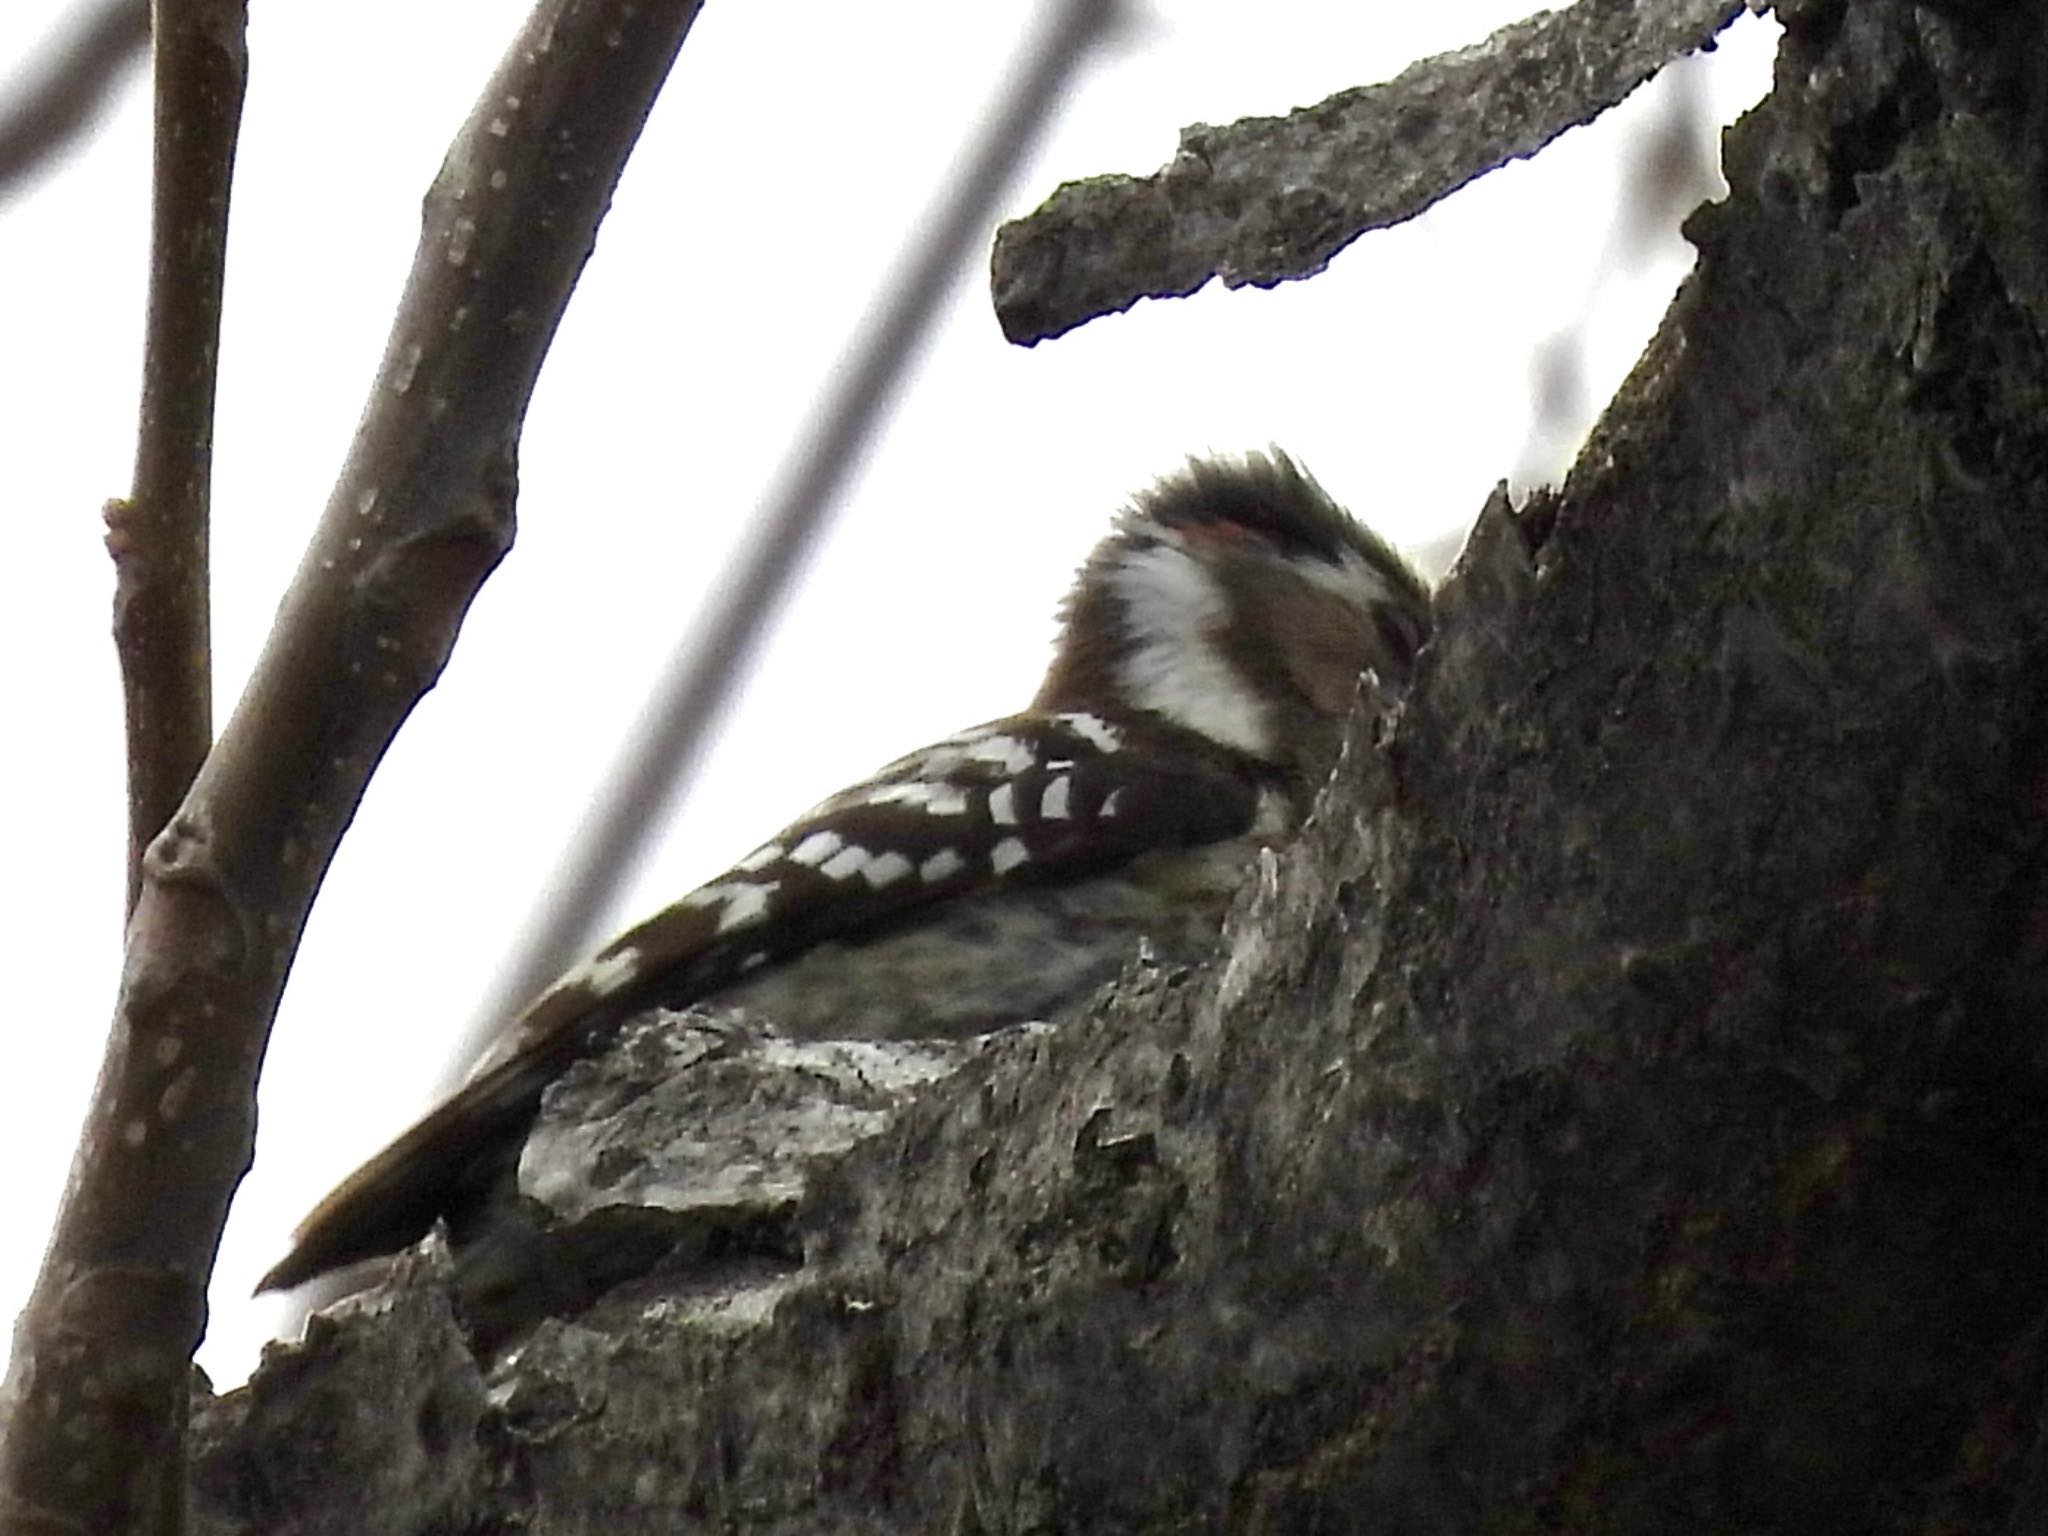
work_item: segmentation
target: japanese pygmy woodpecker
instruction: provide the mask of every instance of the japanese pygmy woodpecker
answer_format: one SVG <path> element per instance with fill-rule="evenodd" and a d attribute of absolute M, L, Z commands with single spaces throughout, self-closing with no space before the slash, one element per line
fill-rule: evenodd
<path fill-rule="evenodd" d="M 1136 498 L 1086 560 L 1064 605 L 1055 656 L 1031 707 L 919 749 L 825 800 L 722 874 L 608 944 L 533 1000 L 465 1086 L 354 1174 L 310 1214 L 263 1288 L 288 1287 L 349 1262 L 402 1248 L 475 1199 L 514 1161 L 546 1086 L 576 1060 L 599 1052 L 634 1013 L 706 1000 L 742 1005 L 788 1035 L 807 1038 L 960 1036 L 1075 1013 L 1146 944 L 1164 962 L 1195 961 L 1213 947 L 1227 903 L 1259 851 L 1295 830 L 1332 767 L 1361 672 L 1400 685 L 1429 629 L 1428 590 L 1392 549 L 1336 506 L 1307 474 L 1278 453 L 1192 464 Z"/>

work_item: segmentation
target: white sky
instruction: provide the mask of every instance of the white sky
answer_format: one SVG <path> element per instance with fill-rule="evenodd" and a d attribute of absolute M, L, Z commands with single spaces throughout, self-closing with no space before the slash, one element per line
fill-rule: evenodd
<path fill-rule="evenodd" d="M 476 602 L 451 665 L 389 754 L 329 875 L 282 1006 L 262 1088 L 259 1154 L 226 1230 L 202 1363 L 222 1385 L 242 1378 L 283 1309 L 245 1296 L 311 1202 L 429 1104 L 454 1043 L 527 921 L 640 702 L 750 515 L 1024 34 L 1025 4 L 759 0 L 706 6 L 635 156 L 542 378 L 523 437 L 519 543 Z M 1143 305 L 1028 352 L 1001 341 L 976 258 L 680 813 L 664 830 L 615 917 L 621 924 L 670 901 L 823 795 L 922 742 L 1017 707 L 1033 690 L 1067 578 L 1126 494 L 1191 453 L 1281 443 L 1359 514 L 1410 546 L 1463 529 L 1495 481 L 1525 468 L 1534 348 L 1590 310 L 1588 382 L 1603 400 L 1631 364 L 1692 257 L 1673 229 L 1659 259 L 1626 276 L 1604 270 L 1619 160 L 1663 84 L 1397 230 L 1365 236 L 1313 282 Z M 121 714 L 98 508 L 129 485 L 146 255 L 148 109 L 139 76 L 92 138 L 0 208 L 0 410 L 12 503 L 0 591 L 0 645 L 13 743 L 0 757 L 13 854 L 0 899 L 11 955 L 8 1112 L 0 1122 L 0 1317 L 12 1318 L 30 1286 L 100 1055 L 118 976 L 123 844 Z M 419 197 L 526 3 L 359 0 L 340 14 L 257 0 L 231 242 L 216 451 L 215 716 L 226 719 L 351 437 L 417 235 Z M 1519 0 L 1440 0 L 1428 7 L 1159 0 L 1092 61 L 1005 203 L 1020 214 L 1066 178 L 1163 164 L 1183 123 L 1283 111 L 1483 35 L 1530 8 Z M 1765 90 L 1776 29 L 1744 17 L 1699 71 L 1718 116 L 1730 119 Z M 62 8 L 18 3 L 0 28 L 0 72 L 27 55 Z"/>

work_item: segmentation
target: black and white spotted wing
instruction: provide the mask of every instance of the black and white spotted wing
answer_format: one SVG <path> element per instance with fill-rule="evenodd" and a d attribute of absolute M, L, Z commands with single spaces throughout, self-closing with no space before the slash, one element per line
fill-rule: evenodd
<path fill-rule="evenodd" d="M 1256 814 L 1257 790 L 1241 768 L 1186 740 L 1156 741 L 1170 727 L 1117 725 L 1089 713 L 1014 716 L 956 736 L 893 763 L 869 780 L 830 798 L 721 876 L 615 940 L 561 986 L 630 996 L 636 1006 L 693 1001 L 816 944 L 884 931 L 933 901 L 955 899 L 1001 883 L 1062 882 L 1120 864 L 1150 850 L 1191 846 L 1242 834 Z M 519 1028 L 520 1048 L 558 1024 L 537 1016 Z"/>
<path fill-rule="evenodd" d="M 650 1006 L 693 1003 L 819 944 L 872 937 L 914 919 L 920 908 L 1008 883 L 1060 883 L 1112 868 L 1157 850 L 1198 846 L 1245 834 L 1258 814 L 1260 789 L 1244 764 L 1188 732 L 1152 720 L 1118 721 L 1082 711 L 1011 716 L 934 744 L 825 801 L 714 880 L 617 938 L 534 1001 L 469 1083 L 334 1191 L 301 1226 L 293 1252 L 263 1281 L 271 1289 L 415 1240 L 453 1203 L 496 1175 L 507 1141 L 515 1145 L 547 1085 L 574 1060 L 598 1050 L 625 1019 Z"/>

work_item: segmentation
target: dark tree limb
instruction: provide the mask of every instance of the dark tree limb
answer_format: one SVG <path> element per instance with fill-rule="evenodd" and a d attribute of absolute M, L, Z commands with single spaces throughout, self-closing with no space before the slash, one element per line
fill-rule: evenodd
<path fill-rule="evenodd" d="M 518 436 L 533 384 L 631 147 L 698 8 L 694 0 L 544 0 L 515 41 L 453 145 L 426 201 L 423 237 L 358 436 L 247 690 L 182 806 L 148 851 L 105 1063 L 44 1265 L 19 1327 L 0 1420 L 0 1531 L 163 1532 L 179 1528 L 182 1411 L 191 1356 L 203 1330 L 205 1289 L 230 1198 L 251 1157 L 256 1077 L 278 997 L 314 894 L 374 769 L 408 712 L 440 674 L 470 600 L 512 540 Z"/>
<path fill-rule="evenodd" d="M 141 888 L 143 852 L 182 802 L 212 741 L 208 542 L 214 409 L 231 179 L 246 77 L 247 0 L 159 0 L 156 11 L 154 160 L 150 283 L 136 468 L 132 495 L 108 505 L 108 546 L 115 563 L 114 629 L 125 695 L 129 822 L 127 905 L 131 911 Z"/>
<path fill-rule="evenodd" d="M 1261 870 L 1208 974 L 1142 976 L 1096 1019 L 1001 1037 L 835 1165 L 811 1166 L 781 1266 L 656 1268 L 492 1362 L 464 1352 L 432 1257 L 196 1415 L 204 1530 L 284 1536 L 349 1528 L 610 1530 L 627 1508 L 647 1527 L 752 1532 L 1711 1532 L 2032 1536 L 2048 1499 L 2048 463 L 2048 220 L 2038 179 L 2045 3 L 1960 9 L 1822 0 L 1788 7 L 1775 92 L 1728 136 L 1729 199 L 1693 216 L 1701 264 L 1559 496 L 1483 510 L 1406 700 L 1372 699 L 1310 831 Z M 363 1383 L 390 1383 L 403 1413 L 347 1413 Z"/>
<path fill-rule="evenodd" d="M 1230 286 L 1274 284 L 1313 275 L 1364 232 L 1406 220 L 1480 175 L 1512 159 L 1530 156 L 1559 134 L 1611 107 L 1678 54 L 1703 47 L 1743 8 L 1741 0 L 1580 0 L 1576 5 L 1504 27 L 1481 45 L 1419 62 L 1384 85 L 1350 89 L 1287 116 L 1247 118 L 1222 128 L 1199 125 L 1184 129 L 1175 160 L 1150 177 L 1104 176 L 1062 185 L 1037 211 L 998 230 L 991 266 L 993 303 L 1006 337 L 1028 346 L 1149 297 L 1186 296 L 1217 276 Z"/>
<path fill-rule="evenodd" d="M 0 198 L 55 155 L 94 122 L 126 66 L 145 49 L 150 39 L 150 8 L 146 0 L 102 0 L 83 19 L 42 73 L 32 78 L 0 112 Z"/>

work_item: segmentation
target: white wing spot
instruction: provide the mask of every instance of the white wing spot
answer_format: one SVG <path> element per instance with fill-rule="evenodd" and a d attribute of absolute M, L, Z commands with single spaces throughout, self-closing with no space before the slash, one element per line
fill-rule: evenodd
<path fill-rule="evenodd" d="M 1122 747 L 1122 738 L 1119 732 L 1096 715 L 1086 712 L 1063 713 L 1056 718 L 1104 753 L 1114 753 Z"/>
<path fill-rule="evenodd" d="M 779 885 L 775 880 L 763 883 L 735 883 L 730 887 L 731 895 L 727 905 L 719 920 L 716 931 L 721 934 L 760 922 L 765 914 L 770 896 Z"/>
<path fill-rule="evenodd" d="M 1105 798 L 1100 807 L 1097 814 L 1100 819 L 1110 819 L 1118 814 L 1118 803 L 1126 791 L 1121 786 L 1116 788 Z"/>
<path fill-rule="evenodd" d="M 769 843 L 757 849 L 738 862 L 735 868 L 740 871 L 754 873 L 780 860 L 785 856 L 786 850 L 778 843 Z"/>
<path fill-rule="evenodd" d="M 879 805 L 895 803 L 918 807 L 930 815 L 939 816 L 964 814 L 968 808 L 968 798 L 965 790 L 956 784 L 916 781 L 880 785 L 867 790 L 862 797 L 866 803 Z"/>
<path fill-rule="evenodd" d="M 837 853 L 844 845 L 844 838 L 832 831 L 826 830 L 811 833 L 803 839 L 789 855 L 790 861 L 808 867 L 816 867 Z"/>
<path fill-rule="evenodd" d="M 747 974 L 757 969 L 767 962 L 770 956 L 767 950 L 756 950 L 743 957 L 738 965 L 739 974 Z"/>
<path fill-rule="evenodd" d="M 609 997 L 631 983 L 639 973 L 642 957 L 638 947 L 628 946 L 610 954 L 600 954 L 582 963 L 564 980 L 582 987 L 596 998 Z"/>
<path fill-rule="evenodd" d="M 872 889 L 879 890 L 909 874 L 913 868 L 911 861 L 898 851 L 890 850 L 872 859 L 859 872 Z"/>
<path fill-rule="evenodd" d="M 964 868 L 967 862 L 958 851 L 950 847 L 941 850 L 924 860 L 919 867 L 919 877 L 925 884 L 934 884 L 949 878 Z"/>
<path fill-rule="evenodd" d="M 1034 763 L 1035 756 L 1031 748 L 1014 737 L 1003 734 L 993 734 L 969 746 L 965 754 L 969 760 L 995 763 L 1010 774 L 1020 773 Z"/>
<path fill-rule="evenodd" d="M 1064 820 L 1069 818 L 1071 781 L 1068 775 L 1061 774 L 1050 781 L 1044 789 L 1039 806 L 1039 814 L 1044 820 Z"/>
<path fill-rule="evenodd" d="M 824 802 L 826 806 L 863 799 L 875 783 L 898 782 L 911 779 L 943 780 L 956 770 L 965 757 L 959 743 L 972 738 L 969 734 L 946 740 L 897 759 L 876 772 L 869 781 L 842 791 Z"/>
<path fill-rule="evenodd" d="M 1029 853 L 1020 839 L 1013 837 L 1001 840 L 991 851 L 991 865 L 996 875 L 1001 875 L 1029 861 Z"/>
<path fill-rule="evenodd" d="M 1018 824 L 1014 798 L 1015 785 L 1005 782 L 990 794 L 988 803 L 992 821 L 999 826 L 1013 826 Z"/>
<path fill-rule="evenodd" d="M 869 861 L 871 856 L 866 848 L 856 844 L 843 847 L 820 865 L 820 872 L 830 879 L 837 881 L 845 880 L 863 868 Z"/>

